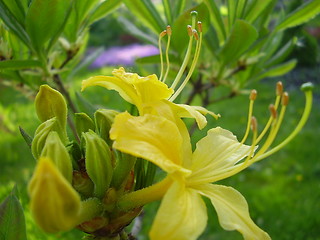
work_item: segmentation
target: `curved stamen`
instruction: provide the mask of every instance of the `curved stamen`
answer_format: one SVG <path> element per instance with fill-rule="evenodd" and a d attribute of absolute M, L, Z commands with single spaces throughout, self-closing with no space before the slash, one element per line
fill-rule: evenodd
<path fill-rule="evenodd" d="M 166 50 L 166 55 L 165 53 L 166 59 L 166 63 L 167 67 L 166 72 L 162 81 L 165 82 L 168 74 L 169 73 L 170 65 L 169 56 L 169 52 L 171 37 L 172 31 L 170 26 L 168 24 L 166 31 L 168 36 L 168 40 Z"/>
<path fill-rule="evenodd" d="M 249 100 L 250 99 L 248 115 L 248 120 L 246 130 L 243 138 L 241 142 L 243 144 L 246 140 L 249 134 L 250 129 L 251 121 L 253 110 L 253 108 L 254 102 L 257 96 L 257 91 L 253 89 L 250 94 Z"/>
<path fill-rule="evenodd" d="M 160 57 L 161 71 L 159 79 L 161 81 L 163 74 L 164 70 L 163 57 L 162 50 L 161 41 L 163 37 L 167 34 L 167 31 L 165 30 L 161 32 L 159 36 L 158 43 L 159 53 Z"/>

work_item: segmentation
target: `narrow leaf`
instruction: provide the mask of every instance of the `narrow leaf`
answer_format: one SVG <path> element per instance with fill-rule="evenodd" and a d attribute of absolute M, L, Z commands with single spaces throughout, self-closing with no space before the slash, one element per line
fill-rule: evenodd
<path fill-rule="evenodd" d="M 10 240 L 27 240 L 26 231 L 25 219 L 24 216 L 23 209 L 15 193 L 16 189 L 13 189 L 9 196 L 0 204 L 0 235 L 1 239 Z"/>
<path fill-rule="evenodd" d="M 27 144 L 30 149 L 32 144 L 33 139 L 23 128 L 19 126 L 19 129 L 22 136 Z"/>
<path fill-rule="evenodd" d="M 65 18 L 69 10 L 70 4 L 70 0 L 34 0 L 31 4 L 26 17 L 26 29 L 32 41 L 33 45 L 37 50 L 41 49 L 48 40 L 58 32 L 65 21 Z"/>
<path fill-rule="evenodd" d="M 170 1 L 168 0 L 162 0 L 163 5 L 165 14 L 167 21 L 168 24 L 172 24 L 172 8 L 170 4 Z"/>
<path fill-rule="evenodd" d="M 173 15 L 174 19 L 180 15 L 183 11 L 185 7 L 186 3 L 186 0 L 175 0 L 174 3 L 175 5 L 174 6 Z"/>
<path fill-rule="evenodd" d="M 22 26 L 23 26 L 25 18 L 25 13 L 22 5 L 21 4 L 20 0 L 3 0 L 3 1 L 14 16 Z"/>
<path fill-rule="evenodd" d="M 14 70 L 19 69 L 25 69 L 32 68 L 41 67 L 41 62 L 40 62 L 36 60 L 3 60 L 5 61 L 0 61 L 0 69 L 10 69 Z"/>
<path fill-rule="evenodd" d="M 136 17 L 140 18 L 144 23 L 146 25 L 151 29 L 152 29 L 154 33 L 158 34 L 164 30 L 165 28 L 165 24 L 161 18 L 159 13 L 157 11 L 153 4 L 150 0 L 123 0 L 123 1 L 130 10 Z"/>
<path fill-rule="evenodd" d="M 215 2 L 216 1 L 208 0 L 203 1 L 205 2 L 208 7 L 209 13 L 210 11 L 210 16 L 212 23 L 214 26 L 217 32 L 220 42 L 224 42 L 224 41 L 226 38 L 226 32 L 222 17 L 218 8 Z"/>
<path fill-rule="evenodd" d="M 235 0 L 229 0 L 227 1 L 228 9 L 228 26 L 230 30 L 236 18 L 237 5 L 237 1 Z"/>
<path fill-rule="evenodd" d="M 219 55 L 223 65 L 228 64 L 229 62 L 238 60 L 239 57 L 254 43 L 258 36 L 258 34 L 254 27 L 247 22 L 243 20 L 241 20 L 237 19 L 229 36 Z"/>
<path fill-rule="evenodd" d="M 286 17 L 276 28 L 277 31 L 279 31 L 296 26 L 302 24 L 306 22 L 320 13 L 320 0 L 314 0 L 306 3 L 301 6 L 293 12 Z"/>
<path fill-rule="evenodd" d="M 253 3 L 255 4 L 252 4 L 250 9 L 248 11 L 245 17 L 245 21 L 246 19 L 249 23 L 253 23 L 260 15 L 265 9 L 272 1 L 273 0 L 258 0 Z"/>
<path fill-rule="evenodd" d="M 15 35 L 20 38 L 20 40 L 26 44 L 27 46 L 31 45 L 29 43 L 29 38 L 24 28 L 17 20 L 6 5 L 3 1 L 4 0 L 0 0 L 0 18 Z"/>
<path fill-rule="evenodd" d="M 287 73 L 293 69 L 296 66 L 297 60 L 293 59 L 294 60 L 291 60 L 282 64 L 276 66 L 272 68 L 265 71 L 257 77 L 256 76 L 255 81 L 257 81 L 264 78 L 268 77 L 272 77 L 281 76 Z"/>
<path fill-rule="evenodd" d="M 114 10 L 122 4 L 122 1 L 120 0 L 107 0 L 102 2 L 98 5 L 98 6 L 94 11 L 90 18 L 89 22 L 92 23 L 104 17 L 108 14 Z"/>

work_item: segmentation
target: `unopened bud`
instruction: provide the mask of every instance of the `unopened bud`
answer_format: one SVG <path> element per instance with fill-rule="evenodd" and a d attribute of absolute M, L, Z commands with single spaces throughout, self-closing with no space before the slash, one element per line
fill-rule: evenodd
<path fill-rule="evenodd" d="M 202 22 L 200 21 L 197 22 L 198 27 L 198 31 L 201 33 L 203 31 L 202 26 Z"/>
<path fill-rule="evenodd" d="M 78 227 L 83 231 L 87 233 L 92 233 L 102 228 L 107 225 L 109 221 L 108 218 L 100 216 L 94 218 L 89 221 L 84 222 L 79 225 Z"/>
<path fill-rule="evenodd" d="M 96 197 L 101 198 L 105 195 L 105 193 L 109 187 L 112 177 L 113 172 L 112 163 L 112 155 L 110 151 L 109 147 L 103 139 L 99 137 L 96 133 L 90 130 L 89 132 L 81 134 L 85 141 L 85 158 L 86 170 L 90 178 L 94 184 L 94 193 Z"/>
<path fill-rule="evenodd" d="M 278 81 L 276 87 L 276 94 L 277 96 L 281 96 L 283 92 L 283 85 L 281 81 Z"/>
<path fill-rule="evenodd" d="M 47 157 L 52 160 L 55 165 L 66 179 L 71 183 L 72 181 L 72 173 L 73 171 L 71 159 L 68 152 L 66 148 L 61 141 L 57 132 L 53 131 L 51 131 L 48 135 L 46 140 L 45 145 L 41 154 L 41 157 Z"/>
<path fill-rule="evenodd" d="M 109 135 L 109 133 L 111 126 L 113 123 L 115 116 L 120 112 L 114 111 L 116 110 L 103 109 L 99 109 L 95 112 L 94 116 L 96 128 L 96 131 L 100 136 L 103 139 L 109 144 L 111 145 L 111 141 Z"/>
<path fill-rule="evenodd" d="M 254 88 L 252 91 L 251 89 L 250 97 L 249 98 L 251 101 L 255 101 L 257 96 L 257 92 Z"/>
<path fill-rule="evenodd" d="M 84 196 L 87 197 L 88 197 L 92 196 L 94 189 L 94 185 L 92 181 L 86 172 L 74 171 L 73 170 L 73 175 L 72 184 L 75 189 Z"/>
<path fill-rule="evenodd" d="M 275 118 L 273 119 L 277 118 L 277 112 L 274 105 L 272 104 L 269 105 L 269 110 L 271 114 L 272 118 Z"/>
<path fill-rule="evenodd" d="M 283 106 L 287 106 L 289 102 L 289 94 L 286 92 L 285 91 L 282 95 L 282 99 L 281 102 Z"/>
<path fill-rule="evenodd" d="M 38 159 L 40 156 L 46 142 L 47 137 L 50 132 L 56 130 L 57 122 L 57 121 L 56 117 L 53 118 L 48 120 L 39 125 L 39 126 L 36 131 L 31 146 L 31 150 L 33 155 L 35 159 Z"/>
<path fill-rule="evenodd" d="M 36 112 L 40 121 L 44 122 L 54 117 L 58 118 L 57 119 L 57 123 L 58 127 L 57 131 L 63 142 L 65 143 L 67 140 L 66 126 L 67 120 L 67 105 L 65 100 L 61 93 L 55 90 L 47 85 L 42 85 L 35 99 L 35 104 Z"/>
<path fill-rule="evenodd" d="M 80 196 L 78 194 L 55 166 L 51 160 L 47 158 L 40 158 L 32 178 L 29 184 L 28 189 L 30 200 L 30 206 L 31 212 L 37 224 L 45 231 L 51 233 L 70 230 L 78 224 L 79 217 L 81 206 Z"/>
<path fill-rule="evenodd" d="M 253 132 L 257 131 L 257 126 L 258 122 L 257 124 L 257 119 L 253 116 L 252 115 L 251 122 L 251 128 Z"/>
<path fill-rule="evenodd" d="M 164 37 L 167 33 L 167 31 L 165 30 L 160 33 L 160 37 Z"/>
<path fill-rule="evenodd" d="M 169 36 L 171 36 L 172 32 L 171 26 L 169 25 L 166 27 L 166 31 Z"/>
<path fill-rule="evenodd" d="M 88 132 L 90 130 L 95 130 L 95 126 L 93 121 L 87 114 L 83 113 L 75 113 L 75 124 L 77 133 L 80 137 L 83 132 Z"/>
<path fill-rule="evenodd" d="M 189 36 L 191 37 L 193 35 L 192 26 L 191 25 L 187 25 L 187 31 Z"/>

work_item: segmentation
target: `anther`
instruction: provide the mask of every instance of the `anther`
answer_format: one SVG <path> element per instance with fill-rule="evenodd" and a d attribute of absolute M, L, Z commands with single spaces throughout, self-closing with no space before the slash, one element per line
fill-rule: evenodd
<path fill-rule="evenodd" d="M 165 30 L 160 33 L 160 37 L 163 37 L 167 34 L 167 30 Z"/>
<path fill-rule="evenodd" d="M 282 98 L 281 103 L 283 106 L 287 106 L 289 102 L 289 94 L 286 92 L 285 91 L 282 95 Z"/>
<path fill-rule="evenodd" d="M 253 101 L 255 101 L 257 96 L 257 91 L 254 89 L 252 90 L 251 91 L 249 99 Z"/>
<path fill-rule="evenodd" d="M 257 130 L 257 124 L 258 126 L 257 120 L 253 115 L 251 118 L 251 128 L 253 132 L 256 132 Z"/>
<path fill-rule="evenodd" d="M 281 81 L 279 81 L 278 83 L 277 81 L 276 88 L 276 94 L 277 96 L 281 96 L 283 92 L 283 85 Z"/>
<path fill-rule="evenodd" d="M 193 32 L 193 36 L 194 36 L 196 40 L 199 40 L 199 36 L 197 32 L 197 30 L 193 29 L 192 32 Z"/>
<path fill-rule="evenodd" d="M 188 36 L 189 34 L 190 38 L 193 34 L 192 27 L 191 25 L 187 25 Z"/>
<path fill-rule="evenodd" d="M 273 119 L 277 118 L 277 112 L 274 105 L 272 103 L 271 105 L 270 103 L 269 108 L 272 118 L 275 118 Z"/>
<path fill-rule="evenodd" d="M 202 30 L 202 22 L 200 21 L 197 22 L 198 28 L 198 30 L 201 34 Z"/>
<path fill-rule="evenodd" d="M 166 33 L 169 35 L 167 36 L 171 36 L 172 32 L 171 26 L 169 24 L 166 28 Z"/>

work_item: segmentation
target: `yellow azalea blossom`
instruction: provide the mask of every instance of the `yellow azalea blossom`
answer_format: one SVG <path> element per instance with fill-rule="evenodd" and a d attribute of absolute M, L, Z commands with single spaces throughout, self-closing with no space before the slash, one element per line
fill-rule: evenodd
<path fill-rule="evenodd" d="M 253 154 L 255 147 L 245 145 L 240 143 L 232 133 L 219 127 L 208 131 L 208 135 L 199 141 L 191 157 L 192 164 L 190 168 L 186 168 L 183 157 L 182 137 L 177 126 L 172 122 L 163 117 L 148 114 L 138 117 L 134 117 L 125 112 L 117 116 L 110 133 L 111 138 L 115 140 L 114 147 L 119 150 L 148 160 L 156 164 L 168 173 L 173 180 L 173 184 L 169 188 L 163 199 L 159 210 L 152 227 L 150 234 L 152 240 L 164 239 L 171 240 L 189 240 L 196 239 L 203 231 L 207 223 L 207 212 L 205 204 L 201 196 L 209 197 L 217 212 L 221 226 L 227 230 L 237 230 L 242 233 L 245 239 L 270 239 L 267 233 L 261 230 L 250 218 L 247 204 L 244 197 L 235 189 L 212 183 L 224 176 L 227 171 L 240 167 L 245 163 L 240 161 L 244 158 Z"/>
<path fill-rule="evenodd" d="M 122 113 L 116 116 L 110 132 L 110 138 L 114 140 L 113 147 L 123 152 L 151 161 L 168 173 L 168 177 L 153 186 L 125 195 L 118 203 L 119 209 L 127 209 L 130 204 L 135 203 L 135 208 L 152 201 L 159 199 L 163 196 L 162 202 L 151 229 L 150 236 L 152 240 L 166 239 L 171 240 L 195 240 L 205 229 L 207 221 L 206 207 L 201 196 L 209 198 L 217 213 L 220 224 L 225 230 L 238 230 L 246 240 L 257 239 L 270 239 L 269 235 L 262 230 L 251 220 L 246 200 L 239 192 L 232 188 L 216 184 L 214 183 L 234 175 L 243 170 L 252 164 L 265 158 L 276 152 L 283 147 L 295 137 L 306 123 L 312 107 L 312 84 L 303 84 L 302 89 L 305 93 L 306 99 L 305 109 L 295 129 L 284 140 L 274 147 L 270 148 L 280 128 L 288 102 L 288 93 L 282 91 L 282 83 L 277 83 L 276 100 L 274 105 L 270 105 L 271 117 L 258 137 L 257 130 L 257 121 L 252 115 L 253 106 L 257 93 L 253 90 L 250 96 L 250 102 L 247 129 L 241 143 L 230 131 L 217 127 L 209 130 L 206 136 L 197 143 L 194 151 L 192 153 L 191 144 L 185 144 L 191 139 L 180 131 L 181 126 L 165 117 L 148 114 L 137 117 L 132 116 L 128 113 Z M 251 146 L 244 144 L 250 129 L 251 124 L 253 135 Z M 263 144 L 258 149 L 257 145 L 265 135 L 268 130 L 269 134 Z M 281 110 L 277 113 L 281 98 Z"/>

